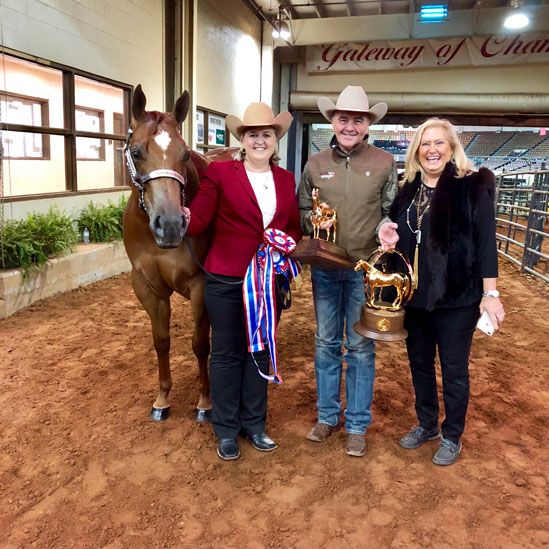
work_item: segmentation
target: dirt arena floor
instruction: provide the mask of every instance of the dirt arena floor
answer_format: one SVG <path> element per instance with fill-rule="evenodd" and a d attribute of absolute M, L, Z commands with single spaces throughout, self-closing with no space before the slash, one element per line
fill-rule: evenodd
<path fill-rule="evenodd" d="M 415 425 L 410 377 L 403 343 L 380 343 L 377 347 L 377 366 L 372 427 L 367 431 L 368 453 L 363 459 L 344 455 L 345 433 L 340 431 L 322 445 L 309 442 L 303 436 L 316 419 L 313 353 L 314 319 L 309 281 L 294 297 L 292 309 L 283 315 L 279 332 L 279 353 L 284 385 L 270 387 L 268 432 L 279 444 L 278 451 L 262 455 L 242 440 L 240 461 L 225 463 L 218 459 L 210 426 L 194 423 L 197 371 L 190 347 L 189 304 L 181 298 L 174 299 L 172 354 L 174 385 L 171 395 L 172 415 L 164 424 L 154 423 L 147 417 L 157 388 L 156 363 L 148 319 L 133 294 L 127 274 L 40 302 L 0 322 L 2 365 L 0 372 L 0 548 L 95 548 L 286 548 L 347 547 L 536 548 L 549 546 L 548 450 L 549 288 L 521 274 L 503 262 L 500 286 L 508 318 L 495 337 L 476 334 L 471 357 L 471 400 L 461 456 L 452 468 L 433 466 L 434 442 L 410 452 L 399 447 L 398 438 Z"/>

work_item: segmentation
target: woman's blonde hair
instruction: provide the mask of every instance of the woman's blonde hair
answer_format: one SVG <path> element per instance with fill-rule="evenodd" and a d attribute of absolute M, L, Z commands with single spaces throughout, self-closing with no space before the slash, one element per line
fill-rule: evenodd
<path fill-rule="evenodd" d="M 454 126 L 448 120 L 435 117 L 428 119 L 418 127 L 411 141 L 406 153 L 405 162 L 405 169 L 403 179 L 404 183 L 413 181 L 419 171 L 423 180 L 425 173 L 419 160 L 419 149 L 425 130 L 435 127 L 439 127 L 443 129 L 452 151 L 452 160 L 455 164 L 458 179 L 463 177 L 472 171 L 473 167 L 472 163 L 467 157 L 458 136 Z"/>
<path fill-rule="evenodd" d="M 240 146 L 239 150 L 235 152 L 232 156 L 233 159 L 237 161 L 244 161 L 246 154 L 242 141 L 247 131 L 254 128 L 247 128 L 241 133 Z M 274 151 L 269 161 L 270 163 L 274 163 L 276 164 L 280 161 L 280 157 L 278 153 L 278 140 L 274 150 Z M 274 128 L 269 127 L 268 129 L 272 129 L 276 136 L 276 132 L 274 132 Z"/>

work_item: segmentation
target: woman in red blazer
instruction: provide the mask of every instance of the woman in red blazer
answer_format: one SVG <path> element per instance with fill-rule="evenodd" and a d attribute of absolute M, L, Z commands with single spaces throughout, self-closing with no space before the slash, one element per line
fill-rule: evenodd
<path fill-rule="evenodd" d="M 269 349 L 249 354 L 242 288 L 243 278 L 263 239 L 264 229 L 273 228 L 284 232 L 297 242 L 301 237 L 294 175 L 273 163 L 278 159 L 275 143 L 288 131 L 292 119 L 289 112 L 282 112 L 275 118 L 270 107 L 263 103 L 252 103 L 246 110 L 242 121 L 232 114 L 225 119 L 229 131 L 240 140 L 242 146 L 231 162 L 211 162 L 189 210 L 183 209 L 189 220 L 187 234 L 192 235 L 200 234 L 213 224 L 213 240 L 204 266 L 210 274 L 206 275 L 205 299 L 212 326 L 212 349 L 210 361 L 210 371 L 212 406 L 212 425 L 218 440 L 218 456 L 226 461 L 236 459 L 240 456 L 237 438 L 240 434 L 250 439 L 254 448 L 260 451 L 272 451 L 278 446 L 265 432 L 267 408 L 267 382 L 258 372 L 258 368 L 266 375 L 269 371 Z M 277 306 L 277 321 L 280 316 L 280 306 Z"/>

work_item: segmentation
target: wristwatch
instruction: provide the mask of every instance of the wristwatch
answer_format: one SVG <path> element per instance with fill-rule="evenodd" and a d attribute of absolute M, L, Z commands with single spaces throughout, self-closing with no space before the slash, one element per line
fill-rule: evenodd
<path fill-rule="evenodd" d="M 500 294 L 498 290 L 487 290 L 482 293 L 482 297 L 491 297 L 498 298 Z"/>

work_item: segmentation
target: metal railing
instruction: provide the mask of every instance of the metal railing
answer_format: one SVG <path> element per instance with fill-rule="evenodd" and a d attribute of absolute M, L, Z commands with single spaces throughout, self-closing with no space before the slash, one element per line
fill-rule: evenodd
<path fill-rule="evenodd" d="M 496 234 L 498 245 L 498 253 L 518 265 L 522 271 L 538 277 L 549 283 L 549 255 L 542 250 L 545 240 L 549 235 L 544 229 L 549 220 L 548 204 L 549 198 L 549 170 L 527 171 L 502 174 L 497 177 L 496 188 L 495 207 L 497 227 Z"/>

